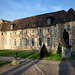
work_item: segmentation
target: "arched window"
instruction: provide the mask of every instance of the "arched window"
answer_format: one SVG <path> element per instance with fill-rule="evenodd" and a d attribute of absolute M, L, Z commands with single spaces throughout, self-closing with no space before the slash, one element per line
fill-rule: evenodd
<path fill-rule="evenodd" d="M 28 39 L 26 37 L 25 41 L 25 45 L 27 48 L 28 44 Z"/>
<path fill-rule="evenodd" d="M 32 38 L 32 46 L 34 46 L 34 38 Z"/>
<path fill-rule="evenodd" d="M 39 38 L 39 46 L 42 46 L 42 38 Z"/>

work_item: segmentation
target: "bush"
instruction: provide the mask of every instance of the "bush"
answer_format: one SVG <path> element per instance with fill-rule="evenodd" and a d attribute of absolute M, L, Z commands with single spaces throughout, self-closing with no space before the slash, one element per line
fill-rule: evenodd
<path fill-rule="evenodd" d="M 44 43 L 40 51 L 40 58 L 48 57 L 48 52 L 46 47 Z"/>
<path fill-rule="evenodd" d="M 62 49 L 61 51 L 61 45 L 59 43 L 57 50 L 57 54 L 61 54 Z"/>

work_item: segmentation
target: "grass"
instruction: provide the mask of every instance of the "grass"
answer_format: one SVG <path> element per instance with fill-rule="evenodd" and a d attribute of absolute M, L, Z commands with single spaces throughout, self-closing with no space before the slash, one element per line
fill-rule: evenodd
<path fill-rule="evenodd" d="M 75 60 L 75 54 L 71 54 L 71 55 L 72 58 L 70 59 Z"/>
<path fill-rule="evenodd" d="M 40 53 L 38 52 L 33 52 L 21 51 L 7 51 L 1 50 L 0 52 L 0 56 L 3 56 L 14 57 L 14 53 L 17 52 L 18 52 L 18 57 L 25 58 L 33 59 L 37 59 L 50 60 L 61 60 L 62 59 L 60 54 L 52 53 L 51 54 L 49 53 L 47 58 L 40 58 Z"/>
<path fill-rule="evenodd" d="M 53 53 L 49 54 L 48 58 L 44 58 L 42 59 L 49 60 L 62 60 L 61 54 L 60 54 Z"/>
<path fill-rule="evenodd" d="M 7 61 L 6 61 L 0 61 L 0 66 L 6 65 L 11 63 Z"/>

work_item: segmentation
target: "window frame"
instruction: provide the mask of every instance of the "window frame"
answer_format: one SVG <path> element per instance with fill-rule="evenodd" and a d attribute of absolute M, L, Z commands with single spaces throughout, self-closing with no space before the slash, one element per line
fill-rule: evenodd
<path fill-rule="evenodd" d="M 32 46 L 34 46 L 34 38 L 32 38 Z"/>
<path fill-rule="evenodd" d="M 41 34 L 42 33 L 42 29 L 39 29 L 39 33 Z"/>
<path fill-rule="evenodd" d="M 50 38 L 48 36 L 47 41 L 47 47 L 51 46 L 50 45 Z"/>
<path fill-rule="evenodd" d="M 16 46 L 16 39 L 14 39 L 14 46 Z"/>
<path fill-rule="evenodd" d="M 20 48 L 22 45 L 22 39 L 20 39 Z"/>
<path fill-rule="evenodd" d="M 11 39 L 8 40 L 10 41 L 9 44 L 11 47 Z"/>
<path fill-rule="evenodd" d="M 48 33 L 50 33 L 50 29 L 48 27 L 47 31 L 48 29 Z"/>
<path fill-rule="evenodd" d="M 70 25 L 67 25 L 67 30 L 70 31 Z"/>
<path fill-rule="evenodd" d="M 5 45 L 7 45 L 7 39 L 5 39 Z"/>
<path fill-rule="evenodd" d="M 25 47 L 29 46 L 28 45 L 28 40 L 29 39 L 25 38 Z"/>
<path fill-rule="evenodd" d="M 42 44 L 42 38 L 39 38 L 39 45 L 41 48 Z"/>

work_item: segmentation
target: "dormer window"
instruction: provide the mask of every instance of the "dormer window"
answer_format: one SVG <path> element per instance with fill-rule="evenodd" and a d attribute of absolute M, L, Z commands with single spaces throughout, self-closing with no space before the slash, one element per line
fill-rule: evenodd
<path fill-rule="evenodd" d="M 51 25 L 51 18 L 47 18 L 47 25 Z"/>
<path fill-rule="evenodd" d="M 13 24 L 11 24 L 11 29 L 13 29 Z"/>

